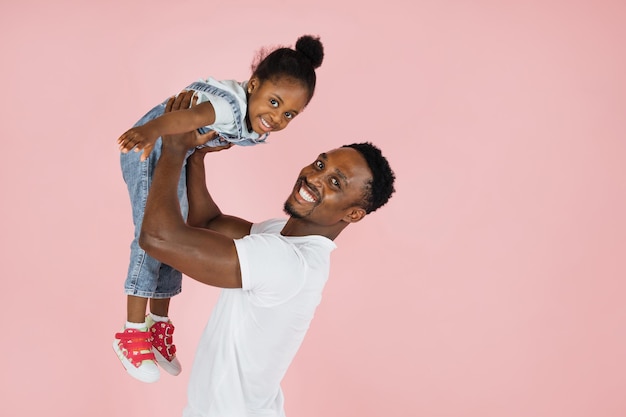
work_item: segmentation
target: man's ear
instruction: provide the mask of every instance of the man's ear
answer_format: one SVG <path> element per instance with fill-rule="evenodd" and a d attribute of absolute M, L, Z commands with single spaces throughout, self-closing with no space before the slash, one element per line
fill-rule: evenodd
<path fill-rule="evenodd" d="M 344 217 L 344 221 L 348 222 L 349 223 L 355 223 L 359 221 L 366 216 L 366 210 L 360 207 L 353 207 L 348 210 L 348 211 Z"/>

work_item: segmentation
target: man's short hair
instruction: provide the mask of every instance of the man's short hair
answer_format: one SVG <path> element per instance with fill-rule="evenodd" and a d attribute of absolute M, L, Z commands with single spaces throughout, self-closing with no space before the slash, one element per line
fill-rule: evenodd
<path fill-rule="evenodd" d="M 381 150 L 370 142 L 356 143 L 342 146 L 344 148 L 352 148 L 359 152 L 365 159 L 369 168 L 372 173 L 372 179 L 367 183 L 364 191 L 363 206 L 367 214 L 373 212 L 387 203 L 390 198 L 395 191 L 394 185 L 395 175 L 390 166 L 387 160 L 382 154 Z"/>

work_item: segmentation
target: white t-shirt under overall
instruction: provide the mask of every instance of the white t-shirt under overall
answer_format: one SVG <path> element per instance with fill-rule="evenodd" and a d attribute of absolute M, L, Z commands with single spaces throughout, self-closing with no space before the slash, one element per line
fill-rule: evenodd
<path fill-rule="evenodd" d="M 240 82 L 233 80 L 219 80 L 209 77 L 191 84 L 188 88 L 194 90 L 198 99 L 197 104 L 210 101 L 214 109 L 215 117 L 214 123 L 204 127 L 212 130 L 216 130 L 224 140 L 238 145 L 251 146 L 260 143 L 265 143 L 270 133 L 260 134 L 248 129 L 246 121 L 247 109 L 247 101 L 246 90 L 248 81 Z M 218 146 L 227 143 L 214 140 L 205 144 L 209 146 Z"/>
<path fill-rule="evenodd" d="M 184 417 L 250 417 L 255 416 L 278 417 L 284 416 L 283 397 L 280 384 L 308 329 L 329 274 L 330 254 L 336 247 L 332 241 L 322 236 L 286 237 L 279 234 L 286 221 L 276 219 L 253 225 L 250 235 L 235 241 L 241 267 L 242 289 L 223 289 L 199 343 L 190 377 L 188 392 L 188 403 L 183 413 Z"/>

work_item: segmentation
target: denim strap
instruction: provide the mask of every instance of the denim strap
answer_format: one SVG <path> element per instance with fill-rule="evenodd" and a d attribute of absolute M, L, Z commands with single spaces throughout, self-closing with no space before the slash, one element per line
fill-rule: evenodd
<path fill-rule="evenodd" d="M 200 82 L 194 82 L 186 88 L 196 91 L 200 91 L 223 98 L 228 102 L 232 109 L 235 117 L 235 121 L 238 137 L 228 137 L 231 139 L 241 139 L 243 136 L 243 132 L 241 123 L 242 119 L 241 109 L 235 96 L 230 92 L 206 83 Z M 209 132 L 204 127 L 198 130 L 203 134 Z"/>

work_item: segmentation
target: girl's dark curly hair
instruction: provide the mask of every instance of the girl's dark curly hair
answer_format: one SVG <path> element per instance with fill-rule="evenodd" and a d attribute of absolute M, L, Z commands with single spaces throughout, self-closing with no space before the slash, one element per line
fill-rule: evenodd
<path fill-rule="evenodd" d="M 387 159 L 383 156 L 381 150 L 370 142 L 357 143 L 341 146 L 352 148 L 358 151 L 364 157 L 372 174 L 372 179 L 365 187 L 363 199 L 363 207 L 368 214 L 376 210 L 386 204 L 395 191 L 394 185 L 395 175 L 390 166 Z"/>
<path fill-rule="evenodd" d="M 307 105 L 309 103 L 314 93 L 316 82 L 316 76 L 315 69 L 321 66 L 323 60 L 324 54 L 323 46 L 318 37 L 314 37 L 309 35 L 305 35 L 300 37 L 297 41 L 294 49 L 283 47 L 274 50 L 268 54 L 266 50 L 262 50 L 257 56 L 252 66 L 252 76 L 256 76 L 262 81 L 269 80 L 274 80 L 281 77 L 288 77 L 296 80 L 302 83 L 308 91 Z"/>

